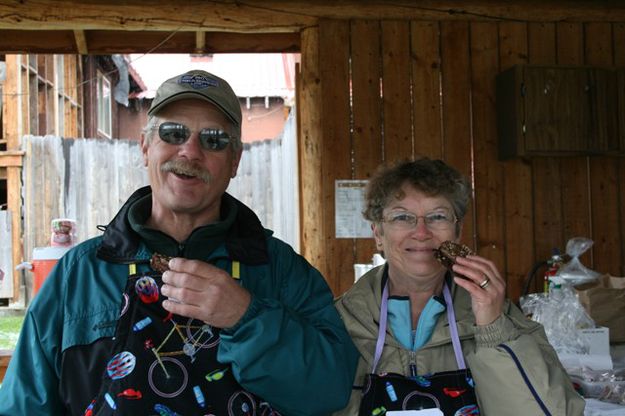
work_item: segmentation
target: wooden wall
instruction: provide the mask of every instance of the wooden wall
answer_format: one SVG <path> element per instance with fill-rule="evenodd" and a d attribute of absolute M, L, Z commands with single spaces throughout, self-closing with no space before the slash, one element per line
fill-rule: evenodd
<path fill-rule="evenodd" d="M 564 250 L 569 237 L 582 236 L 595 240 L 592 252 L 582 257 L 583 264 L 597 271 L 617 275 L 625 275 L 625 164 L 623 159 L 612 157 L 577 157 L 499 161 L 497 155 L 495 78 L 498 73 L 516 64 L 625 66 L 625 23 L 543 23 L 517 21 L 321 20 L 317 27 L 305 29 L 302 34 L 302 73 L 299 81 L 302 188 L 302 253 L 323 272 L 337 296 L 353 284 L 353 263 L 369 263 L 374 250 L 373 240 L 334 238 L 334 180 L 339 179 L 367 179 L 381 162 L 417 155 L 443 159 L 471 178 L 474 186 L 474 201 L 464 223 L 463 241 L 494 261 L 508 280 L 509 297 L 518 299 L 526 275 L 536 261 L 549 259 L 553 247 Z M 538 282 L 530 291 L 540 290 L 543 282 Z"/>

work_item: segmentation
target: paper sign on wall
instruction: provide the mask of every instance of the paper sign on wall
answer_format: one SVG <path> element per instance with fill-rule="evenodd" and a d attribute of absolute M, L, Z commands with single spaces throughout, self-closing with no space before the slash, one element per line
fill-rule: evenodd
<path fill-rule="evenodd" d="M 362 215 L 364 208 L 364 196 L 365 188 L 368 182 L 367 180 L 335 180 L 335 233 L 336 238 L 372 238 L 373 235 L 369 221 L 365 220 Z"/>

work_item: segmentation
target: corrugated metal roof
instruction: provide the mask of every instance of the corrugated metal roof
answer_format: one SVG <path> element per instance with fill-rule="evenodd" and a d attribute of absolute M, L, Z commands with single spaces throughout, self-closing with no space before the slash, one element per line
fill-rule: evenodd
<path fill-rule="evenodd" d="M 165 80 L 191 69 L 200 69 L 205 70 L 225 79 L 230 83 L 238 97 L 282 97 L 287 103 L 292 101 L 294 97 L 294 85 L 295 63 L 299 61 L 299 54 L 250 54 L 217 54 L 210 56 L 197 56 L 185 54 L 136 54 L 130 55 L 130 61 L 132 66 L 140 76 L 147 88 L 138 98 L 153 98 L 158 87 Z"/>

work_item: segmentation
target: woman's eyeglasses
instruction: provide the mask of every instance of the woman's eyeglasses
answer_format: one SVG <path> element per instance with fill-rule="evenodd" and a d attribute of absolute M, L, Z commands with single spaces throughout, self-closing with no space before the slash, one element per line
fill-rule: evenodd
<path fill-rule="evenodd" d="M 233 139 L 231 135 L 224 131 L 219 129 L 204 128 L 199 133 L 199 140 L 203 149 L 214 152 L 220 151 L 224 150 Z M 158 130 L 160 139 L 169 144 L 176 145 L 180 145 L 184 143 L 190 138 L 192 131 L 186 125 L 175 122 L 164 122 L 159 125 Z"/>
<path fill-rule="evenodd" d="M 445 231 L 450 229 L 457 221 L 456 217 L 452 214 L 444 211 L 440 211 L 429 213 L 423 216 L 419 216 L 407 211 L 394 211 L 385 215 L 382 222 L 387 223 L 389 226 L 398 230 L 407 231 L 416 228 L 419 218 L 423 218 L 426 227 L 431 231 Z"/>

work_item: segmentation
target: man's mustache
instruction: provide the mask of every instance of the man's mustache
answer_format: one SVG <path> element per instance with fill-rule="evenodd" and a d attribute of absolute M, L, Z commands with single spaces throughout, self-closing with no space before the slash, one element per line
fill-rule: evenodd
<path fill-rule="evenodd" d="M 161 167 L 161 172 L 171 172 L 177 174 L 189 176 L 196 177 L 208 184 L 212 180 L 211 176 L 209 172 L 193 163 L 188 162 L 183 160 L 171 160 L 164 163 Z"/>

